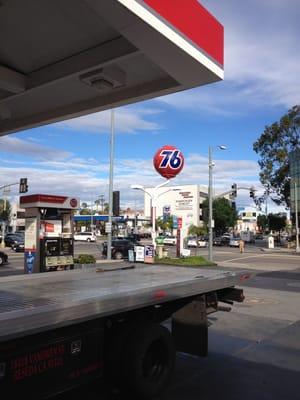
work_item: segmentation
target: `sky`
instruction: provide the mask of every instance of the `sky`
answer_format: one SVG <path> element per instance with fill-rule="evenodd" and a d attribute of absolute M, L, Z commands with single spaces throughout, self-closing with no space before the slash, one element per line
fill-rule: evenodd
<path fill-rule="evenodd" d="M 221 2 L 216 0 L 201 0 L 202 4 L 208 8 L 225 27 L 225 81 L 214 84 L 116 109 L 116 135 L 114 189 L 121 191 L 121 207 L 141 208 L 143 204 L 143 194 L 130 188 L 131 183 L 149 186 L 161 183 L 163 179 L 153 170 L 152 159 L 157 149 L 166 144 L 176 145 L 185 155 L 185 167 L 181 174 L 171 182 L 175 185 L 193 184 L 208 185 L 208 147 L 227 146 L 227 151 L 214 150 L 214 189 L 219 192 L 228 191 L 233 183 L 245 187 L 254 186 L 259 194 L 264 191 L 259 181 L 258 155 L 253 151 L 253 144 L 263 132 L 264 128 L 276 121 L 293 106 L 300 103 L 299 95 L 300 91 L 299 69 L 300 63 L 300 13 L 299 0 L 229 0 Z M 28 177 L 30 193 L 64 194 L 78 197 L 89 204 L 102 194 L 108 199 L 109 147 L 110 112 L 106 111 L 79 118 L 28 130 L 0 138 L 0 186 L 18 181 L 20 177 Z M 237 207 L 254 207 L 248 192 L 240 190 L 237 199 Z M 269 204 L 269 210 L 275 212 L 284 210 Z M 12 189 L 10 197 L 16 199 L 17 189 Z"/>

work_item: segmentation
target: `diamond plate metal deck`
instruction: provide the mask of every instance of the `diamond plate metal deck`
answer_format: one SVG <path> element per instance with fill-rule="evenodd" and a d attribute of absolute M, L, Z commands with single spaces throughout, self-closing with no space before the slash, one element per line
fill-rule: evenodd
<path fill-rule="evenodd" d="M 126 311 L 141 308 L 145 306 L 169 301 L 236 285 L 249 275 L 242 272 L 230 272 L 222 270 L 206 268 L 186 268 L 170 266 L 144 266 L 129 270 L 122 270 L 105 272 L 87 271 L 74 271 L 58 272 L 1 278 L 0 283 L 0 341 L 6 340 L 68 325 L 78 322 Z"/>

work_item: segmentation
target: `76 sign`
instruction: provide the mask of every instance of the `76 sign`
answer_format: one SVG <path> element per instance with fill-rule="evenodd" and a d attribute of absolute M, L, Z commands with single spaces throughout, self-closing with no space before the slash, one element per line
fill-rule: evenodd
<path fill-rule="evenodd" d="M 167 145 L 159 149 L 155 155 L 153 160 L 154 166 L 158 173 L 164 177 L 168 179 L 174 178 L 182 169 L 184 165 L 184 157 L 181 151 L 177 148 L 173 146 Z"/>

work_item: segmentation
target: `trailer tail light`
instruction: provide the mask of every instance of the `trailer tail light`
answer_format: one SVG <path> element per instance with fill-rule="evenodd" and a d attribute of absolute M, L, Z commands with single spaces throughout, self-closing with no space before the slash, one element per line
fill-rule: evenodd
<path fill-rule="evenodd" d="M 158 290 L 153 293 L 153 297 L 155 300 L 159 300 L 164 298 L 168 295 L 167 294 L 164 290 Z"/>
<path fill-rule="evenodd" d="M 249 274 L 244 274 L 240 276 L 240 281 L 244 281 L 250 279 L 251 275 Z"/>

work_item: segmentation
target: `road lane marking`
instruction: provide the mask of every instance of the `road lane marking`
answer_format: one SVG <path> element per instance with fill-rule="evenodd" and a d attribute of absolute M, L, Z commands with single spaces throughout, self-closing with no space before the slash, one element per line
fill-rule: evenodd
<path fill-rule="evenodd" d="M 227 260 L 222 260 L 222 262 L 230 262 L 234 261 L 243 260 L 251 258 L 262 258 L 260 257 L 266 258 L 264 257 L 272 258 L 277 257 L 275 258 L 280 258 L 282 257 L 286 259 L 288 258 L 293 259 L 297 258 L 294 256 L 282 255 L 278 255 L 280 254 L 272 255 L 275 257 L 272 257 L 270 254 L 258 254 L 260 255 L 247 256 L 235 258 Z"/>

